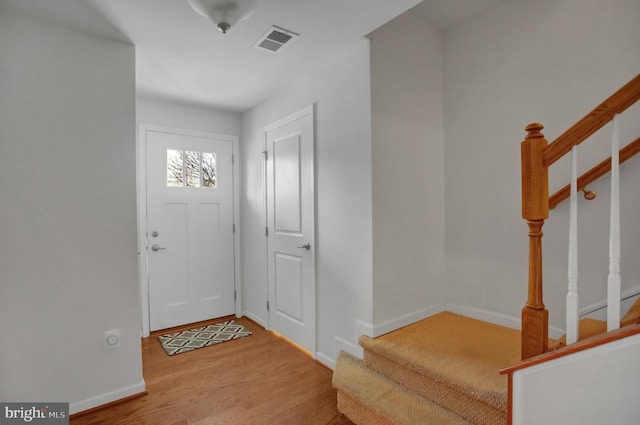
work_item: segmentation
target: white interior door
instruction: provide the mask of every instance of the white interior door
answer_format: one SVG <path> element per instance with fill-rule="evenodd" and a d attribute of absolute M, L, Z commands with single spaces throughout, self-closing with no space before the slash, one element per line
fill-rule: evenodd
<path fill-rule="evenodd" d="M 231 140 L 216 139 L 167 131 L 146 131 L 147 171 L 147 242 L 149 293 L 149 310 L 150 330 L 156 330 L 233 314 L 235 310 L 233 196 L 233 144 Z"/>
<path fill-rule="evenodd" d="M 313 108 L 309 107 L 271 125 L 266 128 L 266 161 L 268 244 L 268 326 L 315 355 L 315 276 L 314 215 L 314 174 Z"/>

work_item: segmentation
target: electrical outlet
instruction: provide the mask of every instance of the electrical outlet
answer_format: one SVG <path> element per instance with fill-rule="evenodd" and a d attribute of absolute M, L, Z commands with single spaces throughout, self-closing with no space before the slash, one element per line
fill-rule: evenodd
<path fill-rule="evenodd" d="M 104 350 L 110 350 L 120 348 L 120 329 L 109 330 L 104 332 Z"/>

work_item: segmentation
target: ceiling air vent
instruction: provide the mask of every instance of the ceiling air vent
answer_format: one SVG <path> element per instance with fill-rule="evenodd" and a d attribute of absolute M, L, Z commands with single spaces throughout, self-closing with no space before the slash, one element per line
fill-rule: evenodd
<path fill-rule="evenodd" d="M 278 51 L 281 48 L 286 44 L 290 42 L 294 37 L 298 37 L 300 35 L 293 32 L 276 26 L 272 26 L 255 44 L 255 46 L 274 52 Z"/>

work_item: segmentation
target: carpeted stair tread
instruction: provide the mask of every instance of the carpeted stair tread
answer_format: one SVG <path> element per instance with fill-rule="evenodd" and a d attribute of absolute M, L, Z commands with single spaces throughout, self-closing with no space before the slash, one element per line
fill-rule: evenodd
<path fill-rule="evenodd" d="M 426 378 L 422 385 L 429 385 L 429 381 L 441 387 L 437 391 L 450 391 L 450 395 L 439 394 L 455 404 L 458 397 L 462 401 L 475 401 L 479 407 L 485 405 L 493 409 L 498 416 L 505 417 L 507 408 L 507 377 L 499 374 L 499 370 L 520 361 L 520 331 L 488 323 L 447 312 L 444 312 L 375 339 L 364 336 L 360 338 L 360 343 L 365 351 L 365 363 L 398 382 L 420 382 L 419 374 Z M 392 362 L 386 368 L 379 365 L 381 357 Z M 473 421 L 477 423 L 503 423 L 491 420 L 487 421 Z M 447 405 L 438 399 L 439 404 Z M 413 374 L 412 380 L 406 378 Z"/>
<path fill-rule="evenodd" d="M 457 415 L 420 396 L 365 366 L 362 361 L 342 351 L 338 358 L 333 377 L 333 385 L 338 391 L 338 409 L 356 423 L 370 425 L 470 425 L 470 423 Z"/>

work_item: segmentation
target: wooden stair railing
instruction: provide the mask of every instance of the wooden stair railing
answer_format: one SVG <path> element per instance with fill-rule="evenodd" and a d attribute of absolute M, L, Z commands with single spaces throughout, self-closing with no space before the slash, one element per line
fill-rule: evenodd
<path fill-rule="evenodd" d="M 574 145 L 578 145 L 613 119 L 614 116 L 623 112 L 640 99 L 640 74 L 639 74 L 615 93 L 554 140 L 544 151 L 544 166 L 548 167 L 568 153 Z"/>
<path fill-rule="evenodd" d="M 601 162 L 578 178 L 577 183 L 577 190 L 580 191 L 586 188 L 586 186 L 592 183 L 609 172 L 611 169 L 611 156 L 609 158 Z M 620 150 L 619 159 L 620 165 L 640 152 L 640 137 Z M 570 196 L 570 183 L 549 197 L 549 209 L 553 209 L 560 203 Z"/>
<path fill-rule="evenodd" d="M 637 76 L 549 144 L 542 133 L 543 125 L 538 123 L 529 124 L 525 129 L 528 133 L 521 145 L 522 185 L 522 216 L 527 222 L 529 230 L 528 296 L 526 304 L 522 310 L 522 333 L 521 356 L 523 360 L 544 353 L 548 350 L 548 313 L 543 301 L 542 256 L 542 228 L 548 216 L 550 204 L 548 189 L 548 171 L 550 166 L 606 124 L 612 120 L 614 116 L 623 112 L 640 99 L 640 74 Z"/>
<path fill-rule="evenodd" d="M 528 300 L 522 311 L 522 331 L 521 358 L 525 359 L 546 352 L 548 348 L 548 311 L 543 303 L 542 260 L 542 229 L 544 222 L 548 217 L 549 206 L 548 201 L 548 168 L 544 166 L 543 153 L 548 144 L 541 131 L 544 127 L 540 124 L 534 123 L 526 127 L 527 135 L 521 146 L 522 172 L 522 216 L 527 222 L 529 229 Z"/>

